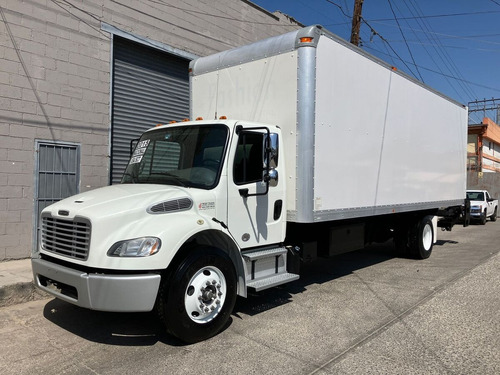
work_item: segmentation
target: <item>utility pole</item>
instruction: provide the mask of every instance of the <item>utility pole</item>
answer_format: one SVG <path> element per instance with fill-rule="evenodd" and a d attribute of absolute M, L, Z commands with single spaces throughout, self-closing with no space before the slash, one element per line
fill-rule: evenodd
<path fill-rule="evenodd" d="M 362 11 L 362 7 L 364 0 L 355 0 L 354 8 L 353 12 L 352 25 L 351 37 L 350 42 L 355 45 L 359 47 L 360 37 L 359 37 L 362 15 L 361 17 Z"/>

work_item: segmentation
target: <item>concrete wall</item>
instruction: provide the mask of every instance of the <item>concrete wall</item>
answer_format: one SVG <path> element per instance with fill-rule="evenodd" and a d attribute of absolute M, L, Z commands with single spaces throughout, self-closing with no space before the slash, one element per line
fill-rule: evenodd
<path fill-rule="evenodd" d="M 0 260 L 29 257 L 32 249 L 34 202 L 35 161 L 34 140 L 63 141 L 81 145 L 81 169 L 80 192 L 106 185 L 109 179 L 110 94 L 112 35 L 102 30 L 103 22 L 135 37 L 159 42 L 192 54 L 202 56 L 296 29 L 298 24 L 281 14 L 273 15 L 244 0 L 169 0 L 165 1 L 107 0 L 1 0 L 0 9 Z"/>
<path fill-rule="evenodd" d="M 472 189 L 488 190 L 492 198 L 500 199 L 500 173 L 488 173 L 474 172 L 470 171 L 472 172 L 468 172 L 467 185 L 467 189 Z"/>

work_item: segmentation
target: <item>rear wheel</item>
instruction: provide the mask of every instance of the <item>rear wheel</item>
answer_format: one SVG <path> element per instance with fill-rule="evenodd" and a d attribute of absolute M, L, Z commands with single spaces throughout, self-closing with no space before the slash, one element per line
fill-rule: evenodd
<path fill-rule="evenodd" d="M 432 222 L 429 217 L 424 217 L 423 219 L 419 219 L 418 221 L 414 223 L 410 229 L 409 238 L 409 249 L 412 256 L 418 259 L 426 259 L 431 255 L 433 246 L 434 238 L 434 233 L 433 226 Z"/>
<path fill-rule="evenodd" d="M 204 248 L 193 251 L 177 268 L 168 282 L 162 283 L 162 287 L 158 307 L 160 317 L 166 325 L 167 331 L 187 343 L 193 343 L 205 340 L 219 333 L 228 321 L 236 300 L 236 274 L 232 262 L 227 254 L 217 249 L 211 248 Z"/>
<path fill-rule="evenodd" d="M 495 207 L 494 212 L 490 218 L 491 221 L 494 222 L 497 220 L 497 207 Z"/>

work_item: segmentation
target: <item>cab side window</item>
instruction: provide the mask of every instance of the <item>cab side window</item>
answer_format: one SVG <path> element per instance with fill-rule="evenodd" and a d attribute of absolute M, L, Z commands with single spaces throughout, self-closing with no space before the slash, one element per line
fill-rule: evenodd
<path fill-rule="evenodd" d="M 239 138 L 233 168 L 234 184 L 240 185 L 255 182 L 262 181 L 264 168 L 263 146 L 264 136 L 262 133 L 252 132 L 241 132 Z"/>

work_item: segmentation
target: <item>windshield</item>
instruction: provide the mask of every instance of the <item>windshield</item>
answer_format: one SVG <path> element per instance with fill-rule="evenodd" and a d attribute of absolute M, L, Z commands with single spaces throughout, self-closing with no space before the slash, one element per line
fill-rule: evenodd
<path fill-rule="evenodd" d="M 219 180 L 222 163 L 228 136 L 228 128 L 223 125 L 197 125 L 195 126 L 173 127 L 164 128 L 148 132 L 142 136 L 137 145 L 122 178 L 121 183 L 140 183 L 163 184 L 210 189 L 216 186 Z"/>
<path fill-rule="evenodd" d="M 484 193 L 482 192 L 467 192 L 467 199 L 475 201 L 483 201 L 484 199 Z"/>

